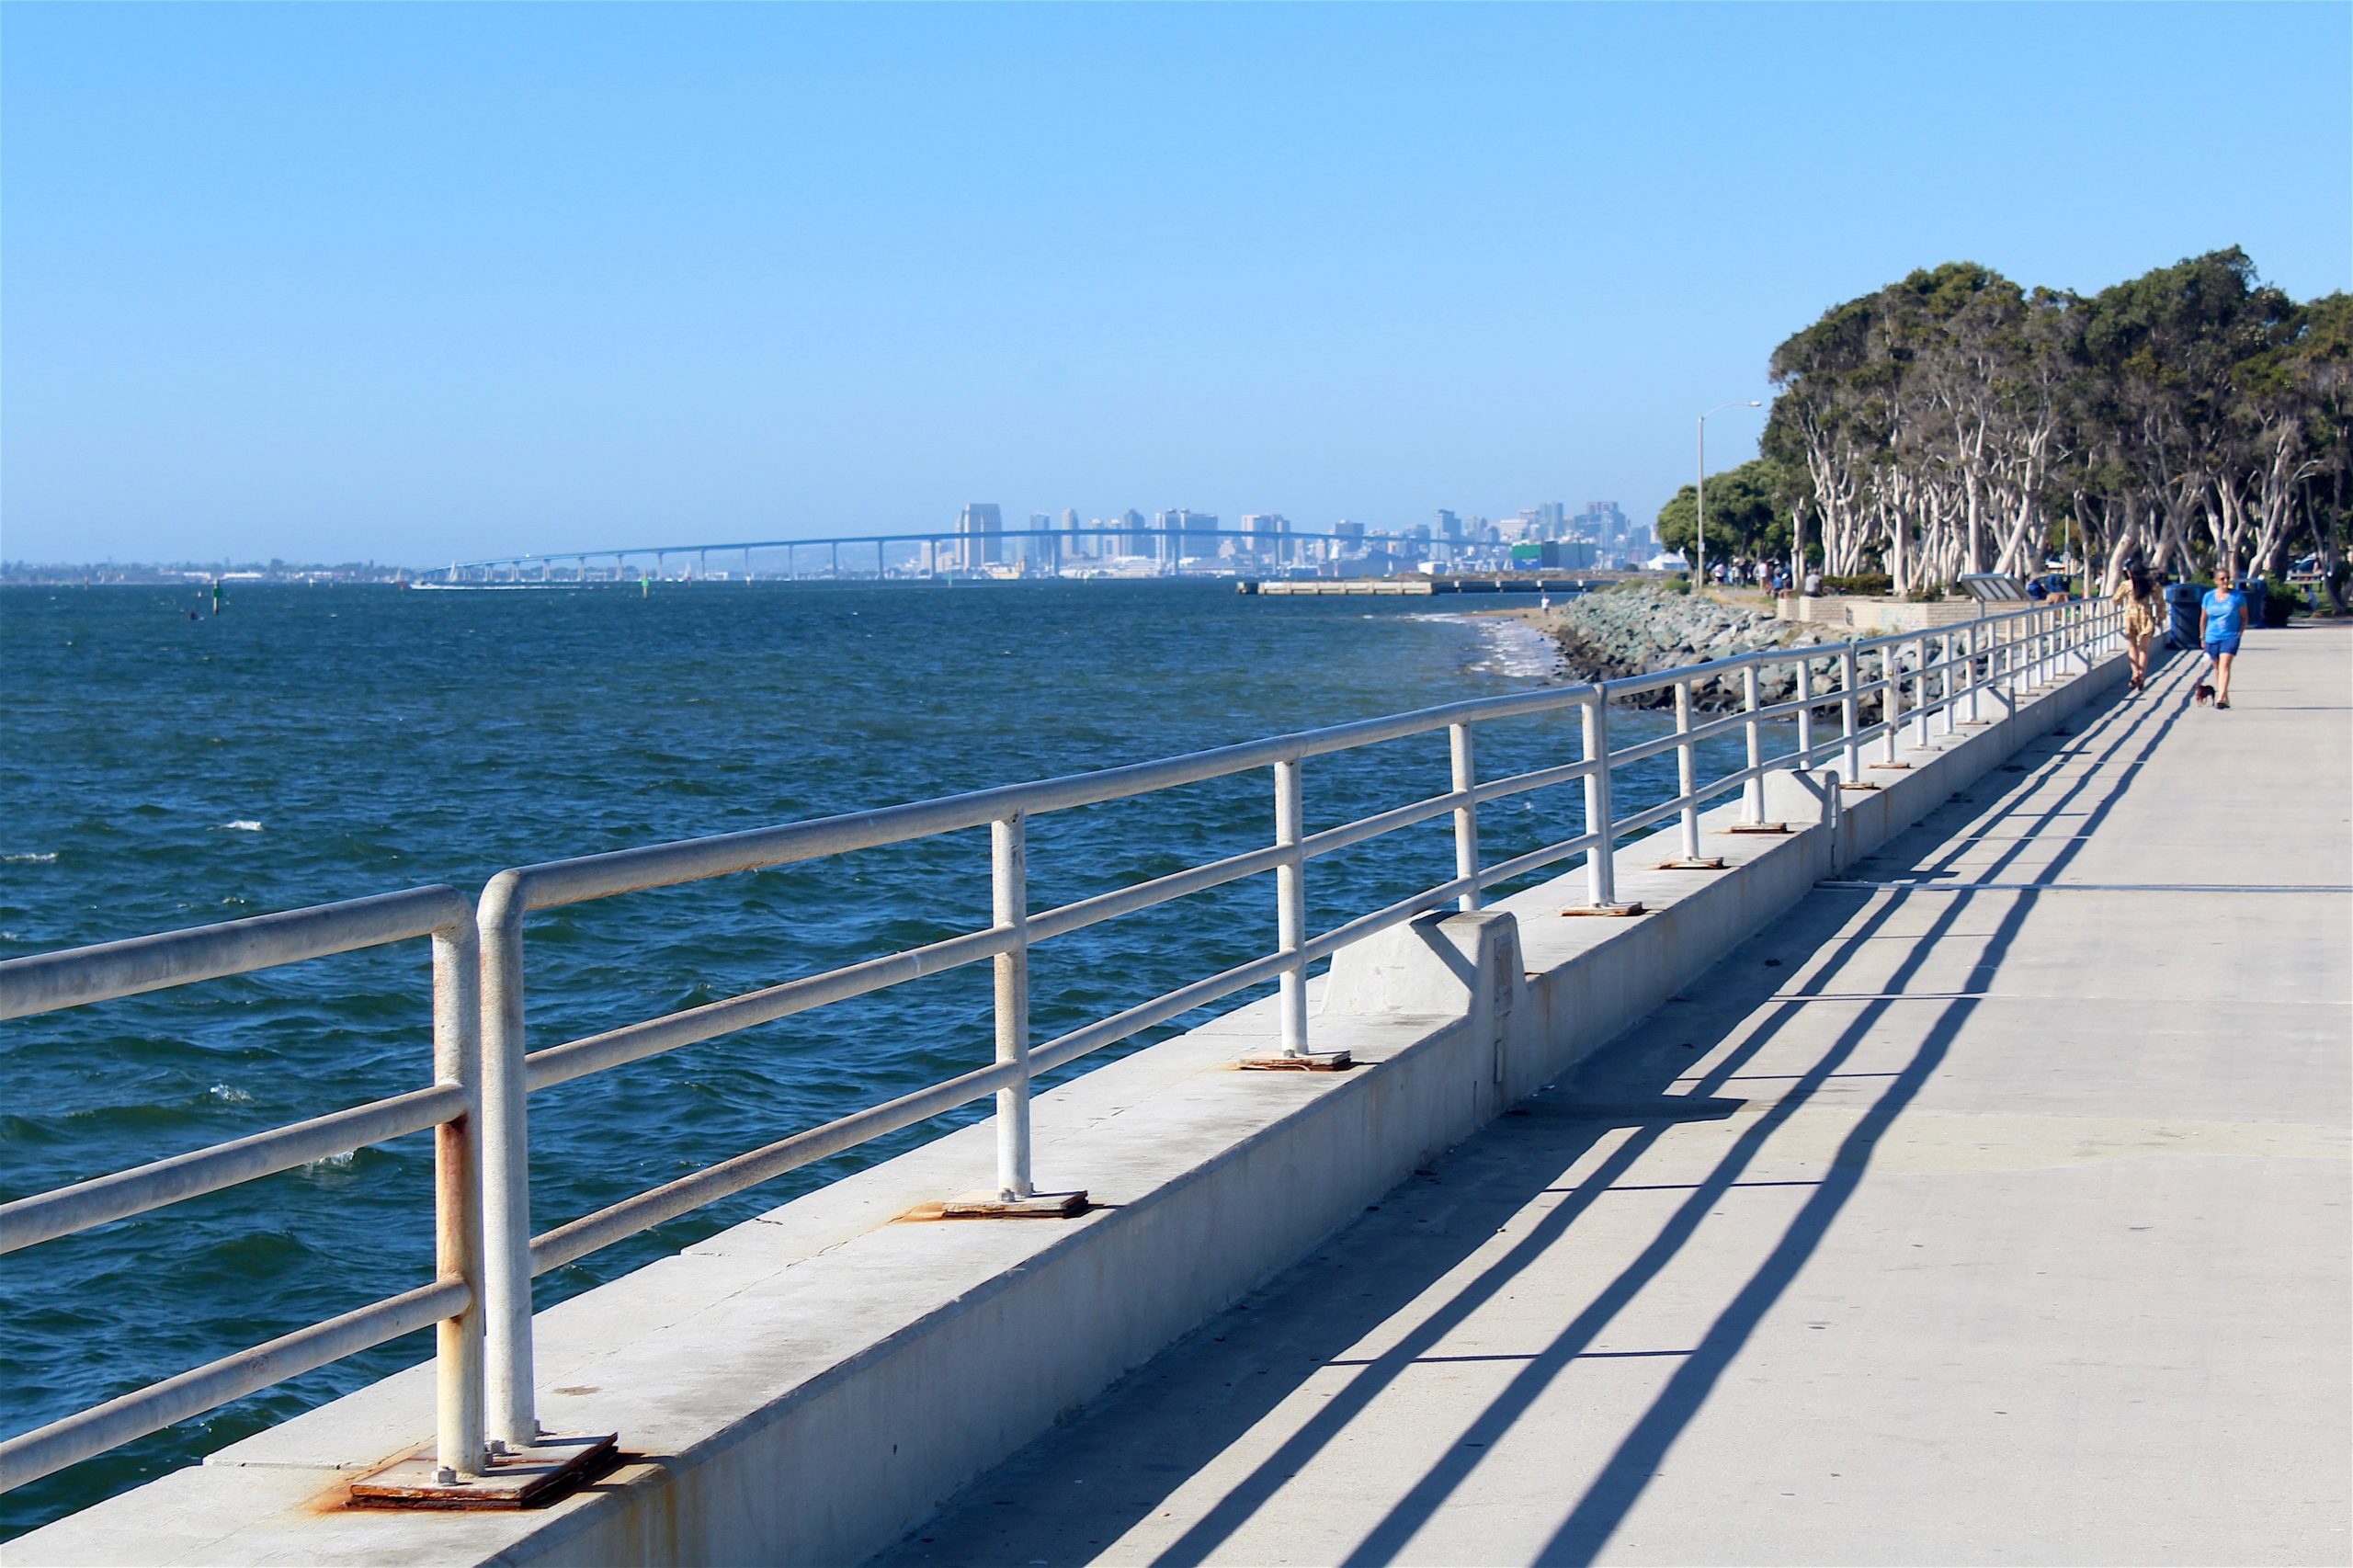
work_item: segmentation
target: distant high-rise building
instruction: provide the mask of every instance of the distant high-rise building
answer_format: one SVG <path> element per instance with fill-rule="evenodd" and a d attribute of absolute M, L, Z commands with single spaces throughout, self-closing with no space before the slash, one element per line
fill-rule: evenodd
<path fill-rule="evenodd" d="M 1615 501 L 1589 501 L 1582 513 L 1573 519 L 1582 533 L 1608 546 L 1620 544 L 1626 540 L 1631 524 Z"/>
<path fill-rule="evenodd" d="M 1436 537 L 1449 540 L 1459 540 L 1462 536 L 1462 527 L 1460 517 L 1450 510 L 1440 508 L 1436 513 Z"/>
<path fill-rule="evenodd" d="M 1264 559 L 1278 562 L 1287 562 L 1290 526 L 1287 517 L 1279 514 L 1252 514 L 1242 517 L 1241 527 L 1247 536 L 1246 549 Z"/>
<path fill-rule="evenodd" d="M 1157 513 L 1154 525 L 1160 547 L 1156 554 L 1163 566 L 1173 568 L 1184 558 L 1211 558 L 1217 553 L 1219 519 L 1214 515 L 1201 514 L 1181 507 Z"/>
<path fill-rule="evenodd" d="M 1132 507 L 1121 512 L 1117 523 L 1120 553 L 1134 557 L 1153 557 L 1156 555 L 1156 534 L 1141 512 Z"/>
<path fill-rule="evenodd" d="M 995 504 L 972 503 L 966 506 L 958 522 L 958 569 L 970 572 L 983 564 L 995 563 L 1002 560 L 1003 527 L 1000 507 Z"/>

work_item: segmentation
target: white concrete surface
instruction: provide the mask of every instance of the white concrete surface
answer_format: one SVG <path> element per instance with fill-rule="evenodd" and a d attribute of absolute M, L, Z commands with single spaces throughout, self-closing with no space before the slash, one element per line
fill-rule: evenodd
<path fill-rule="evenodd" d="M 1820 891 L 1581 1069 L 1425 1171 L 1302 1263 L 1064 1423 L 884 1555 L 882 1568 L 990 1563 L 2343 1563 L 2353 1560 L 2353 1285 L 2348 1285 L 2348 1056 L 2352 1056 L 2353 633 L 2302 629 L 2252 634 L 2229 713 L 2188 709 L 2189 661 L 2066 734 L 2038 743 L 1836 880 L 1958 887 L 2039 882 L 2051 892 Z M 2306 892 L 2169 892 L 2176 884 L 2296 886 Z"/>
<path fill-rule="evenodd" d="M 1971 738 L 1942 742 L 1820 826 L 1824 791 L 1777 779 L 1773 812 L 1802 828 L 1785 837 L 1711 835 L 1728 869 L 1717 874 L 1656 871 L 1662 840 L 1621 852 L 1618 887 L 1653 911 L 1633 920 L 1563 917 L 1582 897 L 1582 873 L 1506 901 L 1495 914 L 1346 953 L 1317 996 L 1316 1047 L 1350 1049 L 1365 1066 L 1346 1074 L 1241 1074 L 1233 1062 L 1273 1048 L 1273 1006 L 1252 1006 L 1040 1096 L 1035 1121 L 1040 1184 L 1087 1187 L 1103 1207 L 1078 1221 L 922 1222 L 909 1215 L 985 1179 L 994 1129 L 984 1122 L 860 1173 L 540 1316 L 540 1418 L 555 1429 L 618 1431 L 631 1462 L 584 1493 L 528 1515 L 394 1515 L 343 1509 L 342 1485 L 423 1438 L 431 1406 L 419 1372 L 399 1375 L 8 1546 L 8 1562 L 846 1562 L 870 1552 L 1119 1378 L 1278 1272 L 1415 1171 L 1652 1009 L 1833 872 L 2118 682 L 2114 661 Z M 1516 949 L 1526 971 L 1464 981 L 1449 967 Z M 1446 974 L 1414 973 L 1415 942 Z"/>

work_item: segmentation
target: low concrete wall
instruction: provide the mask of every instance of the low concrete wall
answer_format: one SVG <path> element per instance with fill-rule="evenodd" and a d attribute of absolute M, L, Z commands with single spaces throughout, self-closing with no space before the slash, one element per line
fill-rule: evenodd
<path fill-rule="evenodd" d="M 1564 917 L 1583 899 L 1581 871 L 1467 916 L 1433 916 L 1347 950 L 1313 988 L 1317 1047 L 1350 1049 L 1364 1065 L 1344 1074 L 1243 1074 L 1233 1063 L 1275 1043 L 1273 1005 L 1252 1005 L 1038 1096 L 1034 1131 L 1043 1185 L 1088 1187 L 1101 1207 L 1075 1221 L 937 1221 L 924 1208 L 984 1179 L 994 1131 L 985 1121 L 856 1175 L 540 1315 L 541 1419 L 553 1430 L 619 1430 L 628 1460 L 591 1488 L 533 1514 L 395 1515 L 342 1508 L 343 1483 L 422 1440 L 431 1407 L 428 1367 L 401 1374 L 10 1545 L 9 1562 L 851 1562 L 888 1543 L 955 1491 L 1206 1317 L 1286 1267 L 1422 1165 L 1650 1012 L 1825 877 L 1870 850 L 2123 678 L 2113 660 L 1977 729 L 1944 737 L 1865 792 L 1785 775 L 1769 780 L 1768 814 L 1792 826 L 1786 835 L 1730 835 L 1735 805 L 1703 819 L 1722 873 L 1657 870 L 1665 837 L 1631 845 L 1618 857 L 1619 892 L 1649 907 L 1639 918 Z"/>
<path fill-rule="evenodd" d="M 1868 635 L 1945 627 L 1981 618 L 1985 608 L 1967 598 L 1925 602 L 1840 596 L 1790 596 L 1775 599 L 1776 617 L 1785 621 L 1845 628 Z"/>

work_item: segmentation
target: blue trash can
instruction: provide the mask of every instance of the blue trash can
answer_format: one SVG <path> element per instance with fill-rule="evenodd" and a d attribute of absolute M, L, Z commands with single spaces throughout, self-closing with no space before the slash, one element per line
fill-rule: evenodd
<path fill-rule="evenodd" d="M 2200 608 L 2204 590 L 2195 584 L 2176 583 L 2165 586 L 2164 592 L 2168 612 L 2167 638 L 2173 648 L 2196 652 L 2200 646 Z"/>
<path fill-rule="evenodd" d="M 2251 577 L 2237 585 L 2245 599 L 2245 626 L 2249 630 L 2267 626 L 2268 591 L 2263 579 Z"/>

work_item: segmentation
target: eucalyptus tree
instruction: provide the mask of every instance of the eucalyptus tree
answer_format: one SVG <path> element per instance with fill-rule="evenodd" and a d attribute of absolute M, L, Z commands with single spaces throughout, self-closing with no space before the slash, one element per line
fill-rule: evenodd
<path fill-rule="evenodd" d="M 1919 270 L 1873 293 L 1836 306 L 1776 348 L 1769 368 L 1778 393 L 1762 449 L 1798 486 L 1781 512 L 1815 530 L 1829 571 L 1883 566 L 1900 592 L 1986 568 L 2026 574 L 2054 542 L 2076 540 L 2113 575 L 2130 554 L 2186 573 L 2214 558 L 2273 571 L 2303 539 L 2342 559 L 2348 472 L 2347 308 L 2340 294 L 2304 307 L 2259 279 L 2246 255 L 2234 247 L 2158 268 L 2090 296 L 2021 287 L 1989 268 L 1963 261 Z"/>

